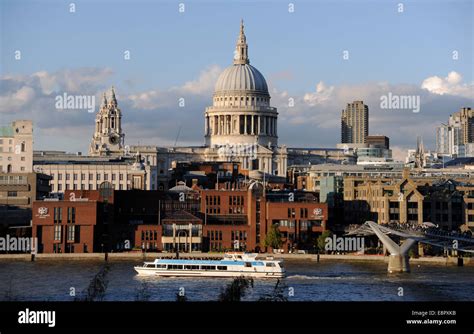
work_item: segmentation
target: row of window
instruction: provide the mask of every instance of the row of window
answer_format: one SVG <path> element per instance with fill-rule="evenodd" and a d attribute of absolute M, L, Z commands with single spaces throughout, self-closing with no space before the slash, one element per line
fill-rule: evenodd
<path fill-rule="evenodd" d="M 210 208 L 206 208 L 206 213 L 211 214 L 220 214 L 220 207 L 214 207 Z"/>
<path fill-rule="evenodd" d="M 222 231 L 218 231 L 210 230 L 212 231 L 208 231 L 207 234 L 211 241 L 212 240 L 222 240 Z"/>
<path fill-rule="evenodd" d="M 158 240 L 158 232 L 156 231 L 148 230 L 144 230 L 146 231 L 142 231 L 141 236 L 141 240 Z"/>
<path fill-rule="evenodd" d="M 61 224 L 63 219 L 63 208 L 61 207 L 54 207 L 53 211 L 54 213 L 54 223 L 57 224 Z M 67 210 L 67 223 L 70 224 L 74 224 L 76 221 L 76 208 L 74 207 L 68 207 Z"/>
<path fill-rule="evenodd" d="M 216 102 L 221 101 L 239 101 L 239 97 L 235 96 L 236 97 L 218 97 L 214 98 L 215 103 Z M 258 102 L 269 102 L 269 100 L 268 98 L 260 97 L 256 97 L 256 99 L 253 95 L 252 97 L 246 96 L 245 99 L 247 101 L 255 101 L 255 100 Z M 244 101 L 244 97 L 242 96 L 240 96 L 240 101 Z"/>
<path fill-rule="evenodd" d="M 77 227 L 77 230 L 75 225 L 68 225 L 67 228 L 66 239 L 67 237 L 67 242 L 79 242 L 78 237 L 79 227 Z M 63 226 L 59 225 L 55 225 L 54 228 L 54 241 L 61 242 L 62 242 L 62 236 Z"/>
<path fill-rule="evenodd" d="M 231 240 L 247 240 L 247 232 L 245 231 L 231 231 Z"/>
<path fill-rule="evenodd" d="M 78 184 L 74 183 L 71 188 L 71 184 L 65 184 L 63 188 L 63 184 L 58 184 L 57 187 L 53 184 L 51 184 L 51 191 L 54 192 L 60 192 L 64 190 L 98 190 L 100 189 L 100 185 L 99 183 L 95 184 L 95 188 L 93 184 Z M 131 189 L 131 185 L 126 185 L 126 187 L 122 184 L 116 185 L 118 184 L 112 184 L 113 189 L 116 190 L 129 190 Z M 153 184 L 153 188 L 154 190 L 154 186 Z"/>
<path fill-rule="evenodd" d="M 0 165 L 0 174 L 1 172 L 12 173 L 13 169 L 12 170 L 12 166 L 13 165 L 9 164 L 5 166 Z M 26 167 L 25 166 L 21 166 L 20 169 L 21 172 L 25 172 L 26 171 Z"/>
<path fill-rule="evenodd" d="M 220 205 L 220 196 L 207 196 L 206 194 L 206 205 Z"/>
<path fill-rule="evenodd" d="M 199 265 L 179 265 L 169 264 L 167 265 L 156 265 L 155 264 L 156 268 L 171 270 L 227 270 L 227 266 Z"/>
<path fill-rule="evenodd" d="M 11 161 L 13 160 L 12 157 L 13 156 L 8 156 L 7 159 L 7 161 Z M 26 160 L 25 156 L 21 156 L 20 159 L 22 161 L 26 161 Z M 3 161 L 3 156 L 0 156 L 0 161 Z M 1 153 L 1 149 L 0 151 Z"/>
<path fill-rule="evenodd" d="M 229 196 L 229 205 L 236 205 L 243 206 L 244 204 L 244 197 L 242 196 Z"/>
<path fill-rule="evenodd" d="M 51 176 L 53 180 L 57 178 L 57 180 L 62 180 L 64 174 L 65 180 L 70 180 L 72 174 L 72 180 L 77 181 L 79 177 L 79 173 L 64 173 L 66 174 L 58 173 L 59 174 L 52 173 Z M 109 178 L 109 174 L 107 173 L 103 174 L 97 173 L 95 175 L 95 180 L 100 181 L 102 176 L 100 175 L 103 175 L 103 180 L 108 182 Z M 88 180 L 94 180 L 94 173 L 88 173 L 90 174 L 82 173 L 80 175 L 80 179 L 82 180 L 86 180 L 86 175 L 88 176 Z M 119 174 L 112 173 L 111 176 L 111 180 L 114 181 L 117 179 L 117 174 L 120 181 L 124 180 L 124 174 L 122 173 L 117 173 Z M 129 180 L 129 175 L 126 175 L 126 179 Z"/>

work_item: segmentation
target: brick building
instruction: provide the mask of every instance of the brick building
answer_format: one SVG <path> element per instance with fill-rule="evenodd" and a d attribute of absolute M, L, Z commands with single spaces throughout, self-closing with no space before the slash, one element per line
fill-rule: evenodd
<path fill-rule="evenodd" d="M 113 192 L 101 191 L 66 191 L 64 200 L 54 199 L 47 199 L 33 202 L 33 213 L 32 236 L 38 238 L 38 252 L 43 253 L 78 253 L 99 252 L 106 251 L 105 244 L 108 240 L 108 224 L 113 221 Z"/>

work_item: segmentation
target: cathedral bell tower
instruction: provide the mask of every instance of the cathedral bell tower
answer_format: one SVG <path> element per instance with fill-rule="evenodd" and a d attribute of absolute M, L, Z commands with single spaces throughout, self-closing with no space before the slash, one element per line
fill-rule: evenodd
<path fill-rule="evenodd" d="M 112 86 L 110 100 L 108 101 L 105 93 L 104 93 L 101 105 L 99 111 L 96 116 L 95 126 L 95 130 L 89 150 L 89 155 L 94 156 L 123 155 L 124 151 L 124 138 L 125 136 L 122 131 L 121 124 L 121 111 L 118 107 L 117 100 L 116 100 L 114 88 Z"/>

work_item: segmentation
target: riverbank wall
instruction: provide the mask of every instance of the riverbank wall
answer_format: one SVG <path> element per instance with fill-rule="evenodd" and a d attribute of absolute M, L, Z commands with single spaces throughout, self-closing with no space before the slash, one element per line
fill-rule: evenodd
<path fill-rule="evenodd" d="M 70 254 L 66 253 L 56 254 L 37 254 L 33 256 L 30 254 L 0 254 L 0 262 L 3 261 L 116 261 L 131 260 L 139 262 L 144 261 L 150 261 L 157 258 L 175 258 L 175 253 L 151 253 L 132 252 L 128 253 L 74 253 Z M 388 262 L 388 256 L 376 255 L 338 255 L 320 254 L 319 261 L 371 261 Z M 420 257 L 418 258 L 410 258 L 410 263 L 414 264 L 419 263 L 427 263 L 443 265 L 458 265 L 458 257 Z M 278 259 L 300 261 L 318 261 L 318 255 L 316 254 L 259 254 L 258 258 L 264 258 L 268 256 Z M 180 253 L 180 258 L 188 258 L 193 257 L 204 258 L 221 258 L 223 253 Z M 464 265 L 474 265 L 474 260 L 469 257 L 464 257 L 463 260 Z"/>

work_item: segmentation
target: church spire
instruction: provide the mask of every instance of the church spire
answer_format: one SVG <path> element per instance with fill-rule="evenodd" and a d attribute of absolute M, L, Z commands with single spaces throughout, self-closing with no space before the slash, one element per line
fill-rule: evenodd
<path fill-rule="evenodd" d="M 104 91 L 103 95 L 102 102 L 101 106 L 106 107 L 107 105 L 107 101 L 106 94 Z"/>
<path fill-rule="evenodd" d="M 243 18 L 241 21 L 239 37 L 238 38 L 236 48 L 236 53 L 234 59 L 234 64 L 249 64 L 248 53 L 248 46 L 246 42 L 246 37 L 244 31 L 244 27 Z"/>
<path fill-rule="evenodd" d="M 117 102 L 115 94 L 114 86 L 112 86 L 111 91 L 111 101 L 110 101 L 112 105 L 117 106 Z"/>

